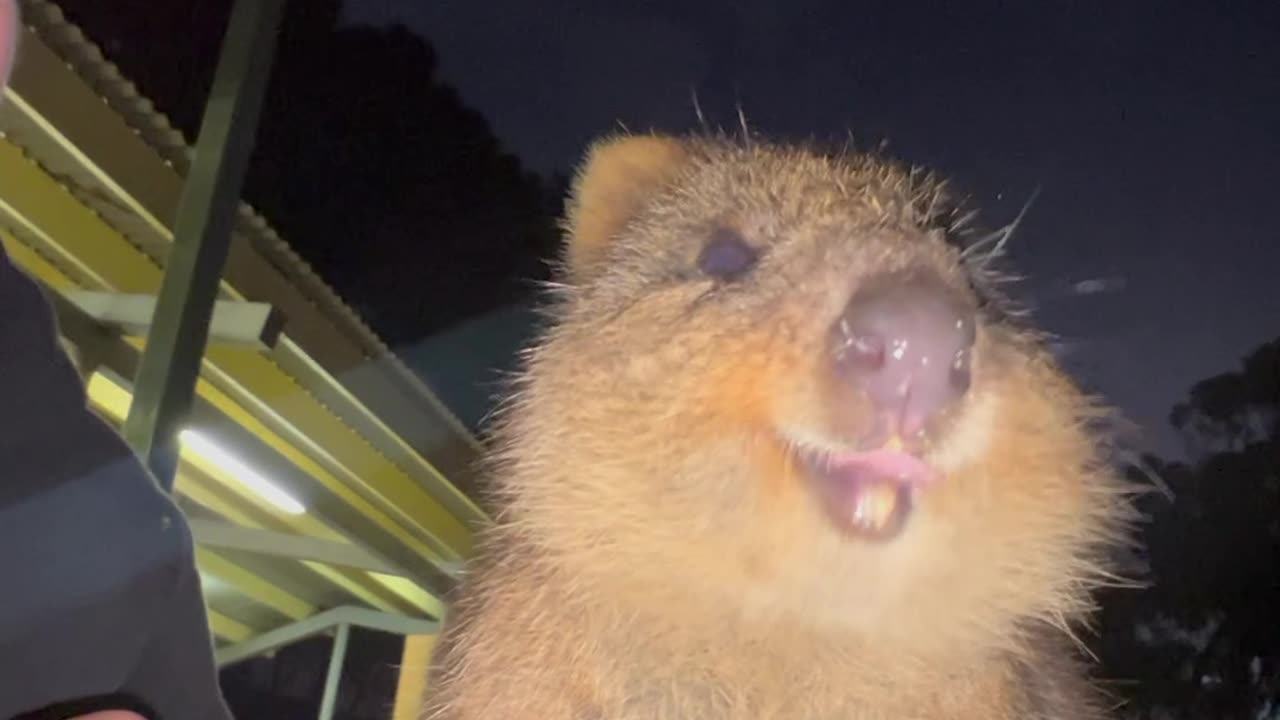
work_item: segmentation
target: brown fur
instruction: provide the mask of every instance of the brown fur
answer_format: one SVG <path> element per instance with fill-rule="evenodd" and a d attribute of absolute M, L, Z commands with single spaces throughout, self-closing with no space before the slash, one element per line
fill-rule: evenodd
<path fill-rule="evenodd" d="M 781 435 L 839 446 L 865 421 L 858 398 L 840 394 L 822 368 L 825 332 L 860 282 L 872 274 L 915 266 L 931 267 L 964 293 L 983 292 L 984 278 L 947 237 L 953 212 L 941 183 L 881 159 L 711 138 L 631 136 L 599 144 L 577 179 L 568 225 L 565 278 L 549 333 L 536 346 L 497 427 L 500 450 L 493 465 L 504 510 L 456 599 L 436 659 L 424 716 L 433 720 L 900 719 L 1095 718 L 1104 713 L 1073 653 L 1071 628 L 1090 611 L 1090 590 L 1107 578 L 1105 556 L 1129 520 L 1127 489 L 1106 465 L 1091 423 L 1103 414 L 1060 373 L 1035 339 L 989 306 L 978 331 L 972 390 L 929 452 L 946 476 L 918 507 L 903 535 L 885 545 L 849 540 L 825 520 Z M 765 252 L 757 268 L 737 284 L 718 286 L 696 272 L 697 251 L 715 225 L 730 225 Z"/>

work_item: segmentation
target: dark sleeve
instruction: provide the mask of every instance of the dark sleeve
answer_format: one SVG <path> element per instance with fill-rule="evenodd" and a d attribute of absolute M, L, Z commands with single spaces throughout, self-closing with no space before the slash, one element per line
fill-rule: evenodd
<path fill-rule="evenodd" d="M 59 703 L 120 692 L 137 699 L 167 720 L 230 720 L 221 697 L 189 528 L 170 496 L 164 493 L 122 439 L 88 409 L 82 380 L 58 342 L 53 313 L 39 286 L 17 269 L 0 247 L 0 585 L 4 586 L 0 620 L 0 719 Z"/>

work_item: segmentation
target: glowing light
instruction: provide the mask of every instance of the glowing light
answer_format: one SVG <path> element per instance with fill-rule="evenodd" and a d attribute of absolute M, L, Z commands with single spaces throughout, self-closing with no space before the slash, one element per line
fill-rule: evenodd
<path fill-rule="evenodd" d="M 228 475 L 283 512 L 292 515 L 298 515 L 306 512 L 305 506 L 238 459 L 232 454 L 197 432 L 189 430 L 183 430 L 178 437 L 183 445 L 217 466 Z"/>

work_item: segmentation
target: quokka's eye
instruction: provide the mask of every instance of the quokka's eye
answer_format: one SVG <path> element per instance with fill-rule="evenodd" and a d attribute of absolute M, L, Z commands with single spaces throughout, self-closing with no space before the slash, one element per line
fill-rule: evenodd
<path fill-rule="evenodd" d="M 752 246 L 738 233 L 732 229 L 720 227 L 714 230 L 702 248 L 697 260 L 698 269 L 704 274 L 717 280 L 731 282 L 740 278 L 749 272 L 758 262 L 760 255 L 758 250 Z"/>

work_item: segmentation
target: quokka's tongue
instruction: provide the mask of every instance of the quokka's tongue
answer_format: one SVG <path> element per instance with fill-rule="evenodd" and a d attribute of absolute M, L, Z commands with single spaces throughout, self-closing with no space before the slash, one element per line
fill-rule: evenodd
<path fill-rule="evenodd" d="M 838 526 L 847 532 L 871 539 L 890 540 L 901 531 L 910 516 L 915 489 L 934 480 L 934 472 L 925 463 L 909 454 L 892 449 L 880 449 L 873 451 L 843 455 L 830 459 L 822 469 L 825 499 L 828 511 Z"/>

